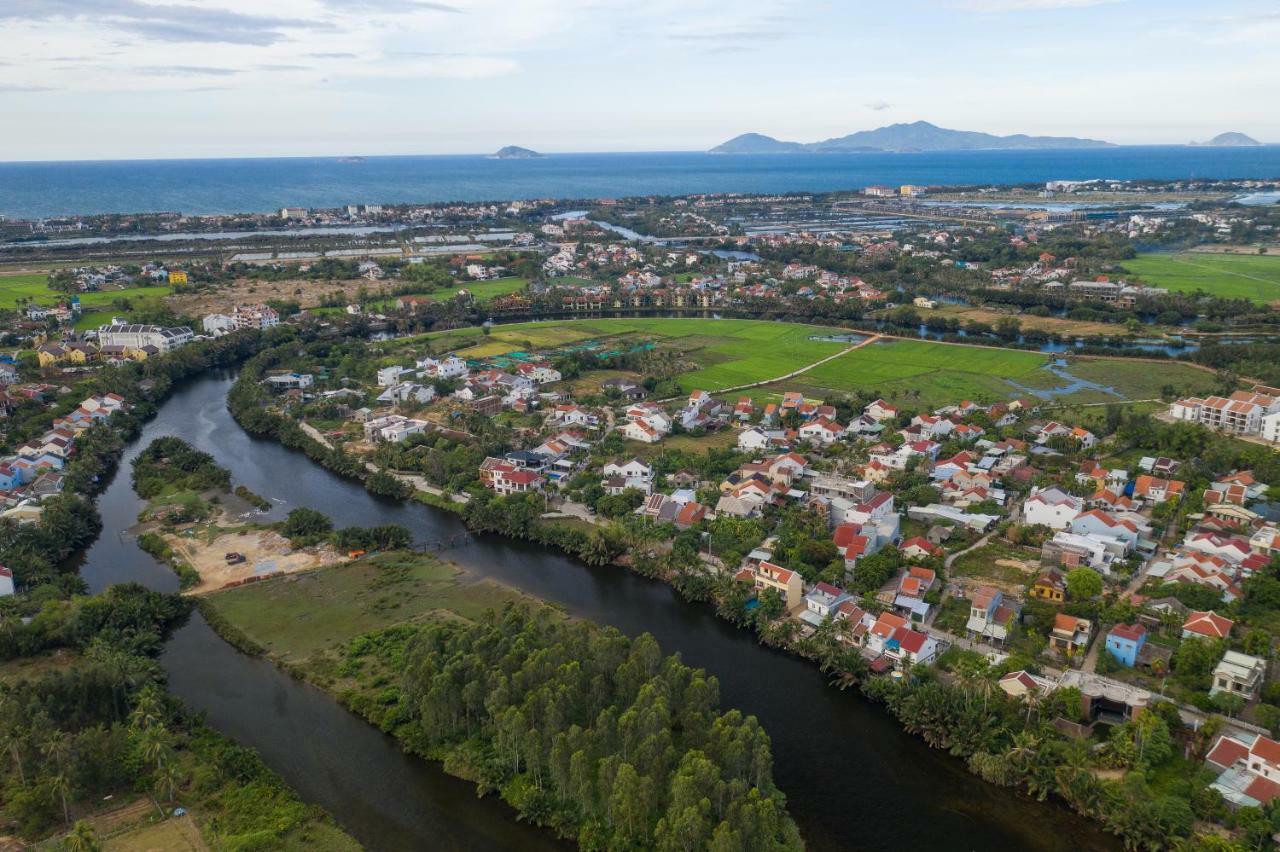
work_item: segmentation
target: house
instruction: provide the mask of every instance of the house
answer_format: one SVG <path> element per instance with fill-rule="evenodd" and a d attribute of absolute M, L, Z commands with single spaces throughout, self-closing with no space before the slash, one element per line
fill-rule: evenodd
<path fill-rule="evenodd" d="M 800 618 L 810 624 L 817 626 L 833 616 L 839 605 L 850 598 L 844 590 L 824 582 L 819 582 L 804 598 L 806 607 L 805 612 L 801 613 Z"/>
<path fill-rule="evenodd" d="M 1092 623 L 1087 619 L 1081 618 L 1063 613 L 1056 613 L 1053 626 L 1049 636 L 1050 645 L 1068 656 L 1072 656 L 1085 650 L 1088 645 L 1092 631 Z"/>
<path fill-rule="evenodd" d="M 6 597 L 15 595 L 15 587 L 13 575 L 11 570 L 0 564 L 0 597 Z"/>
<path fill-rule="evenodd" d="M 612 462 L 605 464 L 602 471 L 604 478 L 601 484 L 609 494 L 617 494 L 628 489 L 635 489 L 647 494 L 651 492 L 654 475 L 653 467 L 644 462 L 634 458 L 622 463 Z"/>
<path fill-rule="evenodd" d="M 985 641 L 1002 646 L 1007 639 L 1019 611 L 1012 601 L 1007 605 L 1004 599 L 1003 592 L 991 586 L 983 586 L 975 590 L 970 599 L 970 616 L 966 625 L 966 629 L 970 637 L 977 641 Z"/>
<path fill-rule="evenodd" d="M 1118 662 L 1122 665 L 1131 668 L 1136 664 L 1138 655 L 1146 640 L 1146 628 L 1139 624 L 1116 624 L 1107 635 L 1105 646 L 1107 652 Z"/>
<path fill-rule="evenodd" d="M 915 559 L 922 559 L 940 556 L 944 553 L 942 548 L 930 542 L 924 537 L 916 536 L 902 542 L 899 548 L 903 555 Z"/>
<path fill-rule="evenodd" d="M 751 583 L 758 590 L 771 589 L 779 593 L 788 611 L 792 610 L 801 605 L 803 592 L 803 580 L 798 573 L 766 561 L 762 561 L 755 566 L 744 568 L 736 575 L 736 579 Z"/>
<path fill-rule="evenodd" d="M 673 522 L 678 530 L 686 530 L 698 525 L 705 519 L 708 513 L 708 507 L 695 501 L 691 500 L 681 505 Z M 673 496 L 671 502 L 677 502 Z"/>
<path fill-rule="evenodd" d="M 1260 658 L 1228 649 L 1213 671 L 1210 695 L 1225 693 L 1242 696 L 1247 702 L 1256 698 L 1264 679 L 1267 667 L 1266 661 Z"/>
<path fill-rule="evenodd" d="M 1177 480 L 1167 480 L 1149 475 L 1140 475 L 1134 480 L 1133 497 L 1142 499 L 1148 502 L 1156 504 L 1179 499 L 1185 491 L 1185 483 Z"/>
<path fill-rule="evenodd" d="M 392 365 L 378 370 L 376 374 L 377 386 L 385 388 L 389 388 L 399 383 L 401 375 L 410 371 L 406 368 L 396 365 Z"/>
<path fill-rule="evenodd" d="M 1191 611 L 1182 626 L 1182 638 L 1198 637 L 1216 640 L 1228 638 L 1233 626 L 1232 621 L 1211 611 Z"/>
<path fill-rule="evenodd" d="M 890 405 L 882 399 L 877 399 L 864 408 L 863 413 L 872 419 L 878 421 L 895 420 L 899 414 L 899 409 L 895 406 Z"/>
<path fill-rule="evenodd" d="M 836 443 L 845 433 L 844 427 L 835 422 L 824 417 L 819 417 L 801 426 L 798 431 L 799 438 L 819 446 L 826 446 Z"/>
<path fill-rule="evenodd" d="M 1222 771 L 1211 787 L 1219 792 L 1228 803 L 1240 807 L 1260 807 L 1280 797 L 1280 743 L 1265 735 L 1245 735 L 1234 732 L 1220 736 L 1205 758 L 1206 766 Z"/>
<path fill-rule="evenodd" d="M 770 446 L 771 442 L 769 434 L 763 429 L 759 427 L 751 427 L 738 434 L 737 441 L 738 449 L 745 452 L 757 452 Z"/>
<path fill-rule="evenodd" d="M 895 628 L 892 635 L 884 644 L 884 655 L 895 662 L 900 669 L 906 669 L 916 665 L 929 665 L 937 658 L 939 642 L 927 634 L 906 626 Z"/>
<path fill-rule="evenodd" d="M 1065 599 L 1065 581 L 1062 575 L 1056 571 L 1047 571 L 1039 576 L 1031 586 L 1029 593 L 1032 597 L 1056 603 L 1062 603 Z"/>
<path fill-rule="evenodd" d="M 548 423 L 560 426 L 581 426 L 591 428 L 599 424 L 599 417 L 588 410 L 576 404 L 570 403 L 556 404 L 547 418 Z"/>
<path fill-rule="evenodd" d="M 1139 538 L 1139 528 L 1133 520 L 1116 516 L 1098 509 L 1093 509 L 1082 513 L 1072 520 L 1069 525 L 1070 532 L 1078 535 L 1117 539 L 1125 543 L 1127 550 L 1137 545 Z"/>
<path fill-rule="evenodd" d="M 645 420 L 631 420 L 619 427 L 619 432 L 627 439 L 645 443 L 658 443 L 664 435 L 655 429 Z"/>
<path fill-rule="evenodd" d="M 1023 507 L 1024 520 L 1027 525 L 1042 525 L 1054 530 L 1065 530 L 1083 510 L 1083 501 L 1056 487 L 1033 488 Z"/>
<path fill-rule="evenodd" d="M 504 460 L 501 464 L 491 467 L 488 485 L 492 490 L 501 495 L 507 495 L 541 490 L 544 480 L 542 476 L 534 471 L 522 469 L 511 463 Z"/>
<path fill-rule="evenodd" d="M 1030 694 L 1041 695 L 1046 695 L 1054 691 L 1057 687 L 1056 682 L 1030 673 L 1023 670 L 1018 670 L 1004 675 L 997 684 L 1004 693 L 1012 698 L 1019 699 L 1023 698 Z"/>

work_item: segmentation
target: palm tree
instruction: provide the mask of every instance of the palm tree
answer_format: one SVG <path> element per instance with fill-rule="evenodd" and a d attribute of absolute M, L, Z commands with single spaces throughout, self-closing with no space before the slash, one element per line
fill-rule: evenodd
<path fill-rule="evenodd" d="M 71 852 L 100 852 L 102 845 L 97 836 L 96 832 L 91 824 L 79 819 L 75 824 L 73 830 L 63 841 L 64 848 Z"/>
<path fill-rule="evenodd" d="M 162 719 L 163 710 L 157 690 L 153 686 L 149 686 L 138 693 L 133 711 L 130 715 L 130 724 L 136 729 L 146 729 L 159 723 Z"/>
<path fill-rule="evenodd" d="M 70 824 L 69 808 L 67 799 L 71 789 L 69 776 L 64 772 L 61 771 L 49 777 L 48 781 L 51 792 L 58 796 L 61 802 L 64 815 L 64 821 L 68 824 Z"/>
<path fill-rule="evenodd" d="M 175 761 L 166 758 L 157 770 L 156 783 L 157 791 L 163 793 L 169 802 L 173 803 L 179 782 L 179 776 Z"/>
<path fill-rule="evenodd" d="M 18 730 L 10 729 L 3 734 L 3 744 L 0 749 L 8 751 L 19 775 L 20 784 L 24 787 L 26 786 L 25 774 L 21 754 L 21 747 L 25 740 Z"/>

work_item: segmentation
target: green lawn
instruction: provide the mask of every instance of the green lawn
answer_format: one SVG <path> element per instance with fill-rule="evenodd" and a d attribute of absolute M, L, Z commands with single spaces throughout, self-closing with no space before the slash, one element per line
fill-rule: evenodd
<path fill-rule="evenodd" d="M 1017 390 L 1004 379 L 1018 380 L 1036 373 L 1048 362 L 1048 357 L 1040 353 L 945 344 L 926 341 L 892 340 L 863 347 L 817 367 L 787 384 L 798 384 L 811 389 L 818 397 L 830 392 L 873 391 L 887 399 L 918 400 L 927 408 L 967 400 L 987 402 L 1010 398 Z"/>
<path fill-rule="evenodd" d="M 1262 304 L 1280 299 L 1280 255 L 1250 255 L 1184 252 L 1180 253 L 1146 253 L 1124 263 L 1125 269 L 1149 285 L 1182 292 L 1202 290 L 1214 296 L 1229 298 L 1246 298 Z"/>
<path fill-rule="evenodd" d="M 467 290 L 477 302 L 485 302 L 494 298 L 522 291 L 528 288 L 528 279 L 513 277 L 485 281 L 471 282 L 458 282 L 448 287 L 424 294 L 409 294 L 425 300 L 437 302 L 454 299 L 460 290 Z M 374 310 L 391 310 L 395 307 L 396 298 L 389 298 L 366 306 Z M 332 309 L 312 309 L 313 314 L 328 310 L 339 312 L 340 308 Z"/>
<path fill-rule="evenodd" d="M 27 298 L 40 305 L 51 306 L 67 298 L 66 294 L 51 290 L 47 287 L 47 276 L 43 273 L 6 276 L 0 276 L 0 309 L 11 309 L 17 306 L 19 299 Z M 79 294 L 81 303 L 85 308 L 108 307 L 117 299 L 124 298 L 135 304 L 139 301 L 168 295 L 171 289 L 166 286 L 148 286 L 119 290 L 111 290 Z"/>
<path fill-rule="evenodd" d="M 839 329 L 786 323 L 744 320 L 690 318 L 590 319 L 512 324 L 494 327 L 487 336 L 477 329 L 453 330 L 427 336 L 437 345 L 458 348 L 463 356 L 473 358 L 491 357 L 515 351 L 546 350 L 588 340 L 608 340 L 619 348 L 649 340 L 664 348 L 678 350 L 695 368 L 680 378 L 683 390 L 702 389 L 712 391 L 778 377 L 845 349 L 850 344 L 811 339 L 839 333 Z"/>
<path fill-rule="evenodd" d="M 471 583 L 460 577 L 460 569 L 429 556 L 398 553 L 366 559 L 308 573 L 265 581 L 213 594 L 207 599 L 223 616 L 276 657 L 301 661 L 316 653 L 333 649 L 352 638 L 402 622 L 442 617 L 474 618 L 490 609 L 499 609 L 509 601 L 526 600 L 520 593 L 489 582 Z"/>

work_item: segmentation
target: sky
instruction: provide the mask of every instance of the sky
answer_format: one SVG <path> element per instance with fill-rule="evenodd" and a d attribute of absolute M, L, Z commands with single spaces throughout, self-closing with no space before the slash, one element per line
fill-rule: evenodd
<path fill-rule="evenodd" d="M 955 129 L 1091 137 L 1123 144 L 1183 143 L 1234 130 L 1280 144 L 1280 6 L 1273 0 L 590 0 L 0 0 L 0 161 L 203 157 L 484 153 L 512 143 L 545 152 L 703 150 L 748 130 L 806 143 L 897 122 L 924 120 Z"/>

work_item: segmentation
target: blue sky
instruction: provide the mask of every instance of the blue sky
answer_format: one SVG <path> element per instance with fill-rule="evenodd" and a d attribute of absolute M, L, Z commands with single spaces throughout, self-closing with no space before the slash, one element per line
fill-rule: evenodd
<path fill-rule="evenodd" d="M 487 152 L 508 143 L 549 151 L 698 150 L 747 130 L 807 142 L 900 121 L 928 120 L 947 127 L 995 132 L 1090 136 L 1120 143 L 1179 143 L 1233 129 L 1280 143 L 1280 10 L 1274 0 L 848 0 L 650 0 L 624 3 L 598 0 L 0 0 L 0 116 L 0 160 Z"/>

